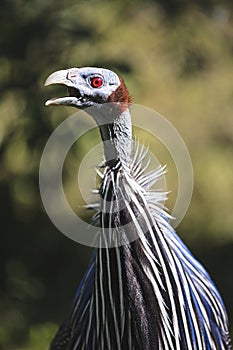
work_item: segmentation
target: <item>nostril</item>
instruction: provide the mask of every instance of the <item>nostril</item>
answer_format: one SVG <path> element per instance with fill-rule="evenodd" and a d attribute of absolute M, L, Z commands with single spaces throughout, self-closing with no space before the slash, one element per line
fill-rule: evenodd
<path fill-rule="evenodd" d="M 71 74 L 70 73 L 69 78 L 76 78 L 78 76 L 75 74 Z"/>
<path fill-rule="evenodd" d="M 69 69 L 67 73 L 67 78 L 68 80 L 71 79 L 77 78 L 78 74 L 78 73 L 77 69 Z"/>
<path fill-rule="evenodd" d="M 68 71 L 66 77 L 66 79 L 72 82 L 77 78 L 77 73 L 70 71 Z"/>

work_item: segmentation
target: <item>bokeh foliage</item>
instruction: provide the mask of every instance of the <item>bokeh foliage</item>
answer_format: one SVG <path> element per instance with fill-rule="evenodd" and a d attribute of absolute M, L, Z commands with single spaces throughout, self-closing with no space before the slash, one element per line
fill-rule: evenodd
<path fill-rule="evenodd" d="M 233 280 L 232 276 L 233 220 L 232 210 L 233 196 L 233 164 L 232 160 L 233 130 L 232 114 L 233 106 L 233 18 L 231 1 L 210 0 L 200 1 L 88 1 L 2 0 L 0 13 L 0 178 L 1 207 L 0 284 L 0 350 L 33 350 L 46 349 L 56 327 L 69 310 L 75 290 L 91 255 L 91 249 L 73 243 L 56 230 L 44 212 L 40 198 L 38 183 L 38 173 L 40 158 L 47 139 L 59 123 L 72 113 L 68 108 L 45 108 L 44 101 L 50 97 L 65 92 L 62 88 L 43 88 L 43 81 L 53 71 L 67 67 L 92 65 L 115 69 L 123 75 L 135 102 L 159 111 L 179 130 L 190 152 L 193 163 L 195 179 L 194 193 L 190 209 L 178 230 L 185 241 L 205 265 L 216 282 L 225 300 L 231 320 L 233 319 Z M 93 136 L 88 134 L 72 151 L 66 163 L 66 186 L 68 194 L 77 206 L 82 200 L 79 193 L 73 193 L 72 177 L 80 161 L 92 144 Z M 177 186 L 168 166 L 168 186 L 171 190 Z M 156 148 L 152 139 L 139 133 L 139 138 Z M 172 207 L 172 194 L 168 206 Z"/>

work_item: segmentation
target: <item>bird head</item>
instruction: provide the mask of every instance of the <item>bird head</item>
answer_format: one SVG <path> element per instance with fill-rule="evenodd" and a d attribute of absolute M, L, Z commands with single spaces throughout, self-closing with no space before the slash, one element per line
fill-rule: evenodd
<path fill-rule="evenodd" d="M 46 106 L 53 105 L 63 105 L 76 107 L 80 109 L 95 106 L 100 106 L 106 103 L 113 103 L 122 104 L 121 108 L 123 109 L 127 108 L 130 102 L 130 97 L 123 80 L 115 73 L 107 69 L 91 67 L 84 67 L 82 68 L 72 68 L 65 70 L 56 71 L 49 76 L 45 82 L 45 86 L 53 84 L 62 84 L 67 86 L 69 96 L 60 97 L 51 99 L 46 102 Z"/>

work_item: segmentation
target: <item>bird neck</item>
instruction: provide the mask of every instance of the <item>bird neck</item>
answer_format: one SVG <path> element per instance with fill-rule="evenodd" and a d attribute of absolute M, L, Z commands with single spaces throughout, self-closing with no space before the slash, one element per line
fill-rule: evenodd
<path fill-rule="evenodd" d="M 116 166 L 120 162 L 125 169 L 129 168 L 130 159 L 131 155 L 132 131 L 132 126 L 130 113 L 128 108 L 123 110 L 123 111 L 117 108 L 111 109 L 110 118 L 107 116 L 109 123 L 106 124 L 106 117 L 104 122 L 98 123 L 101 135 L 103 141 L 105 158 L 106 165 L 112 168 Z"/>

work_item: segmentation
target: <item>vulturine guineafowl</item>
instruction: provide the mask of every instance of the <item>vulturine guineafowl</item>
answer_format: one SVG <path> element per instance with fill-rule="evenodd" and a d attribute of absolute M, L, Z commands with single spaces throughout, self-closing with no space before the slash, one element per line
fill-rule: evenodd
<path fill-rule="evenodd" d="M 63 105 L 76 107 L 80 109 L 91 107 L 86 110 L 95 120 L 99 127 L 104 146 L 105 164 L 99 192 L 99 211 L 97 217 L 100 226 L 95 229 L 99 232 L 99 248 L 95 249 L 92 260 L 77 292 L 70 317 L 59 329 L 51 345 L 51 350 L 178 350 L 226 350 L 231 348 L 228 329 L 228 320 L 223 302 L 214 284 L 205 269 L 193 256 L 169 224 L 168 215 L 160 202 L 166 197 L 149 188 L 163 173 L 162 166 L 146 174 L 142 164 L 145 152 L 132 148 L 132 128 L 130 112 L 130 96 L 122 78 L 110 70 L 91 67 L 84 67 L 57 71 L 49 76 L 45 85 L 56 84 L 65 84 L 68 88 L 69 96 L 48 100 L 45 105 Z"/>

